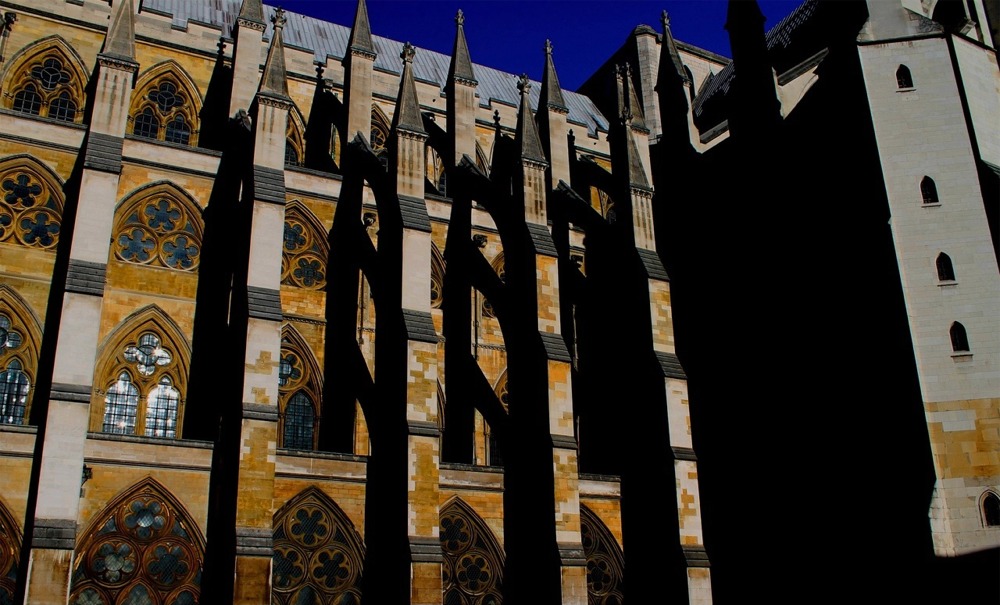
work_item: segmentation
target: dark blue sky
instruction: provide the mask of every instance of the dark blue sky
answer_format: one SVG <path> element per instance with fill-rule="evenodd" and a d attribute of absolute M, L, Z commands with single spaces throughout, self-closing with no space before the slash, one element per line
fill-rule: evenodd
<path fill-rule="evenodd" d="M 724 27 L 728 0 L 532 0 L 366 0 L 373 34 L 411 43 L 420 48 L 426 48 L 450 55 L 454 38 L 454 17 L 459 7 L 466 13 L 465 29 L 473 61 L 512 73 L 525 72 L 534 79 L 540 79 L 544 59 L 542 47 L 547 38 L 552 40 L 557 71 L 563 88 L 574 91 L 621 45 L 635 25 L 646 24 L 660 32 L 660 14 L 665 9 L 670 15 L 675 38 L 730 57 L 728 37 Z M 265 0 L 266 4 L 279 5 L 287 10 L 350 26 L 353 21 L 356 0 Z M 766 28 L 771 27 L 800 4 L 802 0 L 761 0 L 759 4 L 767 19 Z"/>

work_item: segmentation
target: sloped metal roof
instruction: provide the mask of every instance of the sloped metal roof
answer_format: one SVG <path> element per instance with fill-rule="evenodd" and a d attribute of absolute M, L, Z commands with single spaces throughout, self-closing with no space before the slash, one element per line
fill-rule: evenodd
<path fill-rule="evenodd" d="M 286 11 L 285 16 L 287 21 L 283 31 L 284 46 L 313 51 L 316 60 L 323 62 L 329 57 L 340 59 L 345 55 L 350 33 L 349 27 Z M 142 10 L 170 16 L 174 27 L 185 29 L 191 21 L 218 28 L 226 35 L 231 35 L 242 0 L 142 0 Z M 494 101 L 517 107 L 519 100 L 517 85 L 518 76 L 478 64 L 474 64 L 481 106 L 487 107 Z M 563 90 L 563 97 L 569 109 L 568 121 L 586 127 L 589 135 L 595 136 L 598 130 L 607 132 L 609 123 L 590 99 L 574 92 Z M 417 52 L 413 64 L 414 78 L 433 83 L 444 89 L 450 65 L 450 56 L 416 46 Z M 397 74 L 402 72 L 400 56 L 404 42 L 372 35 L 377 55 L 374 68 Z M 537 110 L 541 83 L 533 80 L 530 95 L 531 107 Z M 269 23 L 276 7 L 265 5 L 266 18 Z M 265 36 L 270 36 L 273 27 L 269 25 Z"/>

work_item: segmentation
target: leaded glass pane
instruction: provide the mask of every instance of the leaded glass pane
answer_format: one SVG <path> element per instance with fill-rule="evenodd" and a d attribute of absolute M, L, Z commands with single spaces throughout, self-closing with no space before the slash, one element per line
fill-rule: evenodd
<path fill-rule="evenodd" d="M 13 110 L 34 115 L 39 115 L 42 101 L 34 86 L 30 84 L 14 95 Z"/>
<path fill-rule="evenodd" d="M 166 128 L 165 140 L 169 142 L 183 144 L 188 144 L 190 139 L 190 129 L 183 115 L 178 114 L 175 118 L 167 123 Z"/>
<path fill-rule="evenodd" d="M 77 106 L 70 96 L 68 92 L 64 91 L 50 103 L 49 110 L 49 117 L 57 120 L 71 122 L 75 120 L 77 110 Z"/>
<path fill-rule="evenodd" d="M 286 407 L 284 415 L 284 434 L 283 447 L 291 449 L 312 449 L 315 417 L 313 404 L 309 397 L 301 391 L 292 396 Z"/>
<path fill-rule="evenodd" d="M 173 387 L 169 377 L 163 377 L 147 399 L 147 407 L 145 425 L 145 435 L 151 437 L 157 437 L 176 438 L 176 425 L 179 402 L 179 391 Z"/>
<path fill-rule="evenodd" d="M 156 139 L 159 132 L 160 124 L 159 120 L 154 114 L 151 108 L 147 107 L 134 118 L 133 133 L 137 136 L 147 138 Z"/>
<path fill-rule="evenodd" d="M 115 383 L 109 388 L 105 398 L 105 408 L 103 426 L 102 430 L 107 433 L 122 434 L 134 434 L 135 430 L 139 393 L 137 388 L 131 383 L 131 378 L 127 372 L 122 372 Z"/>
<path fill-rule="evenodd" d="M 22 370 L 21 364 L 16 360 L 12 360 L 4 371 L 0 373 L 0 424 L 23 424 L 25 414 L 27 397 L 30 387 L 27 376 Z"/>
<path fill-rule="evenodd" d="M 298 154 L 295 148 L 290 141 L 286 140 L 284 160 L 286 165 L 298 165 L 299 161 Z"/>

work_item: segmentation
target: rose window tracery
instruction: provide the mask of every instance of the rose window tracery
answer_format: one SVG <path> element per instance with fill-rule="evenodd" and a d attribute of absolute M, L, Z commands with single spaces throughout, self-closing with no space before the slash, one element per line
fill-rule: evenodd
<path fill-rule="evenodd" d="M 0 178 L 0 193 L 3 197 L 3 202 L 0 206 L 0 242 L 9 242 L 52 251 L 58 242 L 61 222 L 61 205 L 47 183 L 31 170 L 22 168 L 9 171 Z"/>
<path fill-rule="evenodd" d="M 97 528 L 82 541 L 73 575 L 70 605 L 107 605 L 126 604 L 169 605 L 194 604 L 198 602 L 203 554 L 202 541 L 185 514 L 171 503 L 152 481 L 147 480 L 126 497 L 118 499 L 100 516 Z"/>
<path fill-rule="evenodd" d="M 127 262 L 187 271 L 193 271 L 199 264 L 201 248 L 201 233 L 200 222 L 185 205 L 172 195 L 163 194 L 150 196 L 138 203 L 130 205 L 118 222 L 113 248 L 117 258 Z"/>
<path fill-rule="evenodd" d="M 581 507 L 581 534 L 587 565 L 588 605 L 620 605 L 624 602 L 623 555 L 617 542 L 606 527 L 595 514 L 585 507 Z"/>
<path fill-rule="evenodd" d="M 364 559 L 363 546 L 353 526 L 344 514 L 330 499 L 314 488 L 309 488 L 287 504 L 275 516 L 273 540 L 274 545 L 272 599 L 276 605 L 297 605 L 301 603 L 329 603 L 339 605 L 359 605 L 361 601 L 362 564 Z"/>
<path fill-rule="evenodd" d="M 441 509 L 439 534 L 444 557 L 442 576 L 445 603 L 467 605 L 499 605 L 502 601 L 502 585 L 503 555 L 490 530 L 474 511 L 457 499 Z"/>
<path fill-rule="evenodd" d="M 305 212 L 295 205 L 286 210 L 283 236 L 282 257 L 282 283 L 288 285 L 314 290 L 322 290 L 326 284 L 326 270 L 327 248 L 321 229 L 305 216 Z"/>

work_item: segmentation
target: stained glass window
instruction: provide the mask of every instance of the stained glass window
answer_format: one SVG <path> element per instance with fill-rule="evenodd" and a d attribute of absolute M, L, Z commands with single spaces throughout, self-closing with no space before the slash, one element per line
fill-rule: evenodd
<path fill-rule="evenodd" d="M 312 213 L 298 202 L 293 202 L 286 207 L 282 253 L 282 284 L 313 290 L 320 290 L 325 287 L 328 252 L 328 243 L 324 227 Z"/>
<path fill-rule="evenodd" d="M 190 129 L 183 115 L 179 114 L 166 124 L 165 141 L 182 144 L 188 144 L 190 139 Z"/>
<path fill-rule="evenodd" d="M 10 108 L 17 112 L 46 117 L 65 122 L 73 122 L 77 119 L 79 105 L 82 99 L 82 82 L 55 52 L 50 50 L 48 54 L 43 54 L 41 59 L 30 58 L 13 69 L 14 76 L 9 86 L 13 93 Z"/>
<path fill-rule="evenodd" d="M 67 91 L 63 91 L 59 96 L 52 100 L 49 105 L 49 117 L 63 121 L 74 122 L 77 110 L 77 106 Z"/>
<path fill-rule="evenodd" d="M 54 250 L 59 238 L 61 227 L 62 199 L 54 184 L 40 176 L 41 172 L 24 160 L 18 160 L 13 167 L 0 174 L 0 242 L 13 240 L 29 247 Z"/>
<path fill-rule="evenodd" d="M 124 202 L 116 213 L 115 236 L 112 247 L 116 256 L 123 261 L 189 271 L 196 269 L 200 261 L 202 224 L 200 208 L 187 195 L 170 184 L 156 186 Z"/>
<path fill-rule="evenodd" d="M 197 93 L 189 93 L 186 87 L 181 84 L 182 78 L 168 71 L 164 72 L 159 68 L 154 68 L 154 72 L 161 71 L 160 75 L 152 77 L 136 88 L 137 94 L 133 95 L 133 105 L 130 111 L 132 125 L 132 133 L 137 136 L 184 145 L 195 144 L 198 111 L 195 105 Z"/>

